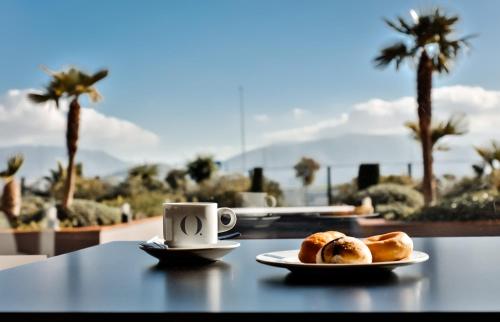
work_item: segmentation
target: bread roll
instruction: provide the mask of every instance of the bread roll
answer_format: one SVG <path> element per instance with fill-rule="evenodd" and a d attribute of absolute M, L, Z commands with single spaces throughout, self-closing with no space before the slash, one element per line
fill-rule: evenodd
<path fill-rule="evenodd" d="M 396 232 L 392 232 L 380 235 L 371 236 L 363 240 L 370 250 L 372 254 L 374 262 L 396 261 L 408 258 L 413 253 L 413 241 L 406 233 L 398 231 Z"/>
<path fill-rule="evenodd" d="M 359 239 L 352 237 L 345 236 L 345 237 L 336 238 L 326 244 L 317 254 L 316 263 L 343 264 L 367 264 L 372 262 L 372 255 L 368 247 Z"/>
<path fill-rule="evenodd" d="M 313 234 L 307 237 L 302 243 L 299 253 L 298 257 L 301 262 L 306 263 L 316 263 L 316 255 L 321 248 L 326 244 L 335 238 L 344 237 L 345 234 L 335 231 L 328 231 L 326 232 L 321 232 Z"/>

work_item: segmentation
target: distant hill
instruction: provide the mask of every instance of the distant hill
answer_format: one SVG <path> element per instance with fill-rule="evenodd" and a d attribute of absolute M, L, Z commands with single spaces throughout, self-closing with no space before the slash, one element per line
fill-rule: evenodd
<path fill-rule="evenodd" d="M 294 177 L 293 165 L 303 156 L 313 157 L 322 165 L 332 165 L 334 183 L 346 182 L 357 176 L 358 167 L 360 163 L 380 163 L 382 175 L 395 174 L 407 174 L 407 163 L 412 162 L 413 166 L 412 170 L 414 177 L 421 176 L 421 155 L 420 146 L 406 135 L 372 135 L 351 134 L 337 137 L 299 143 L 276 144 L 256 149 L 246 153 L 246 165 L 248 169 L 258 166 L 264 167 L 267 176 L 280 182 L 286 186 L 291 187 L 298 186 L 300 182 Z M 451 151 L 435 153 L 435 170 L 438 175 L 449 173 L 459 176 L 471 174 L 471 164 L 479 160 L 471 146 L 452 146 Z M 227 171 L 242 171 L 242 158 L 240 154 L 226 160 L 223 164 L 223 169 Z M 316 185 L 323 185 L 326 180 L 326 172 L 324 166 L 317 175 Z"/>
<path fill-rule="evenodd" d="M 49 169 L 53 169 L 57 166 L 57 161 L 61 161 L 63 164 L 67 164 L 67 158 L 66 149 L 62 147 L 46 146 L 13 146 L 11 147 L 0 147 L 0 169 L 3 169 L 7 158 L 16 153 L 21 153 L 25 156 L 25 161 L 19 173 L 19 177 L 25 177 L 29 183 L 39 178 L 49 174 Z M 85 176 L 104 176 L 114 172 L 129 168 L 131 164 L 102 151 L 80 149 L 77 154 L 77 162 L 83 162 L 83 171 Z"/>

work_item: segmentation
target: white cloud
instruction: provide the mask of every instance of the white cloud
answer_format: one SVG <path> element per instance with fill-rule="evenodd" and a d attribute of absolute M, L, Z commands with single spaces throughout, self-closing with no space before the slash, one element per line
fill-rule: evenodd
<path fill-rule="evenodd" d="M 27 99 L 28 90 L 9 90 L 0 100 L 0 146 L 8 146 L 25 144 L 34 145 L 51 145 L 64 146 L 65 138 L 67 104 L 62 102 L 60 111 L 54 105 L 49 103 L 40 105 L 34 104 Z M 98 149 L 126 159 L 136 159 L 138 155 L 141 155 L 156 148 L 159 142 L 159 137 L 152 132 L 142 128 L 131 122 L 102 114 L 96 109 L 82 108 L 81 112 L 80 147 L 88 149 Z"/>
<path fill-rule="evenodd" d="M 322 120 L 305 126 L 265 133 L 264 137 L 268 142 L 285 141 L 302 141 L 315 139 L 323 137 L 330 137 L 348 133 L 379 134 L 403 134 L 408 133 L 403 125 L 405 121 L 417 119 L 416 102 L 414 97 L 402 97 L 394 100 L 385 100 L 377 98 L 356 104 L 348 112 L 337 117 Z M 479 87 L 457 85 L 433 89 L 433 116 L 435 120 L 445 119 L 454 113 L 465 113 L 469 121 L 470 133 L 460 138 L 460 142 L 468 144 L 479 144 L 490 139 L 498 137 L 499 132 L 498 127 L 500 123 L 500 91 L 489 90 Z"/>
<path fill-rule="evenodd" d="M 278 141 L 306 141 L 311 140 L 317 138 L 320 133 L 326 129 L 334 128 L 348 121 L 348 114 L 343 114 L 339 117 L 326 120 L 307 126 L 277 131 L 265 134 L 264 137 L 267 141 L 275 142 Z"/>
<path fill-rule="evenodd" d="M 292 114 L 294 118 L 294 119 L 299 120 L 303 118 L 308 112 L 307 110 L 299 108 L 295 108 L 292 110 Z"/>
<path fill-rule="evenodd" d="M 266 123 L 270 121 L 270 117 L 266 114 L 258 114 L 253 116 L 254 120 L 259 123 Z"/>

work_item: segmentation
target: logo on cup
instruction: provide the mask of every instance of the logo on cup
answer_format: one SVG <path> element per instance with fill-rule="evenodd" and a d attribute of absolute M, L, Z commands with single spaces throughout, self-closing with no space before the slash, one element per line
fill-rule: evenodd
<path fill-rule="evenodd" d="M 186 222 L 188 219 L 189 218 L 195 217 L 196 219 L 196 230 L 194 234 L 192 235 L 197 235 L 201 232 L 203 224 L 201 219 L 197 216 L 184 216 L 181 221 L 180 223 L 180 227 L 182 231 L 185 235 L 189 235 L 189 234 L 186 229 Z M 188 220 L 191 222 L 192 222 L 192 220 Z"/>

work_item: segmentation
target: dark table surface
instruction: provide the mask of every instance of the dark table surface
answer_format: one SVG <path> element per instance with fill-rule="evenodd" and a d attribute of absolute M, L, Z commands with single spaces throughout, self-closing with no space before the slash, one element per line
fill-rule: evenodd
<path fill-rule="evenodd" d="M 350 312 L 454 312 L 481 311 L 500 312 L 500 237 L 415 238 L 415 249 L 427 252 L 431 259 L 424 263 L 396 269 L 393 273 L 379 276 L 324 277 L 316 278 L 293 275 L 286 270 L 263 265 L 255 262 L 255 256 L 260 253 L 298 248 L 301 240 L 240 240 L 241 246 L 219 262 L 208 265 L 195 267 L 158 267 L 156 259 L 139 250 L 136 242 L 114 242 L 51 258 L 46 261 L 27 265 L 0 272 L 0 313 L 39 312 L 65 313 L 84 312 L 103 313 L 103 312 L 182 313 L 186 316 L 213 312 L 231 314 L 241 313 Z"/>

